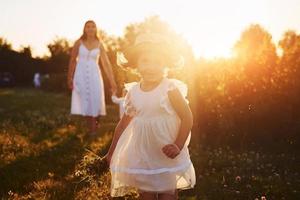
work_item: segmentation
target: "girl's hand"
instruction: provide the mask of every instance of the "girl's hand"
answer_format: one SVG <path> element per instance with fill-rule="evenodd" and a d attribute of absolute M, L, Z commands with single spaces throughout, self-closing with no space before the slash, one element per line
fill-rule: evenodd
<path fill-rule="evenodd" d="M 180 150 L 178 146 L 175 144 L 169 144 L 165 145 L 162 149 L 163 153 L 170 158 L 173 159 L 178 155 L 180 154 Z"/>

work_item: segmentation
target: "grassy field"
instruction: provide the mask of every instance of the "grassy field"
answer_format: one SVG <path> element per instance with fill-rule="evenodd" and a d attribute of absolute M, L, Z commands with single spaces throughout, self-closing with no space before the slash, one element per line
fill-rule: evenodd
<path fill-rule="evenodd" d="M 84 121 L 80 118 L 69 115 L 70 101 L 70 95 L 45 92 L 26 88 L 0 89 L 0 193 L 1 199 L 109 199 L 110 175 L 108 171 L 98 164 L 98 156 L 104 155 L 111 141 L 112 133 L 118 119 L 118 112 L 115 106 L 108 105 L 108 116 L 100 119 L 99 137 L 93 140 L 85 139 L 86 130 Z M 273 151 L 263 151 L 258 149 L 238 151 L 229 147 L 209 148 L 202 144 L 193 143 L 190 147 L 192 160 L 197 174 L 197 184 L 194 189 L 181 192 L 179 198 L 185 200 L 206 199 L 211 200 L 228 199 L 252 199 L 300 199 L 300 161 L 297 151 L 284 151 L 284 147 Z M 137 194 L 133 194 L 122 199 L 136 199 Z"/>

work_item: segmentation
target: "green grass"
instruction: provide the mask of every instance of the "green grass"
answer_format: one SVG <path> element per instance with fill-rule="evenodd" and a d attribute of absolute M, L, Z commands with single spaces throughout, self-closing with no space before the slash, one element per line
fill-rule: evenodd
<path fill-rule="evenodd" d="M 69 116 L 70 102 L 70 96 L 64 94 L 46 93 L 42 91 L 22 88 L 23 89 L 0 89 L 0 150 L 1 154 L 0 165 L 0 194 L 3 198 L 18 199 L 73 199 L 79 196 L 81 184 L 75 174 L 76 167 L 82 162 L 83 158 L 87 153 L 86 149 L 91 149 L 96 152 L 103 152 L 111 140 L 111 135 L 118 117 L 116 108 L 108 105 L 108 112 L 113 114 L 99 120 L 103 125 L 99 132 L 100 137 L 93 141 L 88 141 L 84 139 L 86 131 L 85 123 L 79 117 Z"/>
<path fill-rule="evenodd" d="M 101 127 L 98 132 L 100 136 L 96 139 L 91 141 L 84 139 L 86 131 L 84 120 L 79 117 L 69 116 L 70 102 L 70 95 L 45 92 L 26 88 L 19 88 L 15 89 L 0 89 L 0 193 L 1 199 L 109 199 L 110 175 L 108 171 L 100 167 L 97 163 L 98 155 L 104 155 L 111 141 L 112 133 L 118 119 L 118 112 L 115 106 L 108 105 L 108 111 L 109 115 L 100 119 Z M 194 189 L 181 192 L 180 199 L 188 200 L 203 199 L 215 200 L 224 199 L 263 199 L 300 199 L 300 180 L 299 167 L 300 159 L 296 152 L 286 152 L 283 147 L 274 151 L 248 150 L 239 151 L 226 147 L 222 147 L 213 149 L 194 142 L 190 147 L 192 160 L 197 173 L 197 183 Z M 136 199 L 137 194 L 133 194 L 122 199 Z M 86 150 L 90 148 L 93 152 Z"/>

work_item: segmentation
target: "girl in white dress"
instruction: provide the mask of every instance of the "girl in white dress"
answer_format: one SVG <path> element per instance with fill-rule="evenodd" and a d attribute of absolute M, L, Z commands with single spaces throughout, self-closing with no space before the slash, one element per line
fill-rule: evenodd
<path fill-rule="evenodd" d="M 110 82 L 112 92 L 116 93 L 116 85 L 113 74 L 112 69 L 104 48 L 97 35 L 97 28 L 94 21 L 90 20 L 85 23 L 83 33 L 79 40 L 76 41 L 71 54 L 68 75 L 68 87 L 72 90 L 71 109 L 71 114 L 81 115 L 86 117 L 89 129 L 89 134 L 92 136 L 96 134 L 97 118 L 100 115 L 104 116 L 106 113 L 104 87 L 102 73 L 98 63 L 101 63 L 105 72 Z"/>
<path fill-rule="evenodd" d="M 196 182 L 194 167 L 190 159 L 188 147 L 191 135 L 190 131 L 192 126 L 192 115 L 186 99 L 187 91 L 187 86 L 179 80 L 166 78 L 165 73 L 166 66 L 174 66 L 175 60 L 179 57 L 173 55 L 172 50 L 168 45 L 166 39 L 159 35 L 147 33 L 138 36 L 133 46 L 125 50 L 119 60 L 128 62 L 122 66 L 131 67 L 137 70 L 141 78 L 140 82 L 136 82 L 125 84 L 127 91 L 125 98 L 125 113 L 116 127 L 112 142 L 108 152 L 104 157 L 109 164 L 111 175 L 111 197 L 123 196 L 134 190 L 138 191 L 141 199 L 178 199 L 177 191 L 185 189 L 193 188 Z"/>

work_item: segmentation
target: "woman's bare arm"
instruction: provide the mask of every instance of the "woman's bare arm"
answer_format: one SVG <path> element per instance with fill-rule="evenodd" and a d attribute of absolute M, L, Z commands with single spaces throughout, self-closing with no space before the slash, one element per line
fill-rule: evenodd
<path fill-rule="evenodd" d="M 99 62 L 103 64 L 103 68 L 110 82 L 111 88 L 113 94 L 116 93 L 117 87 L 115 81 L 114 75 L 112 70 L 112 66 L 110 62 L 104 47 L 101 42 L 100 44 L 101 54 Z"/>
<path fill-rule="evenodd" d="M 80 43 L 80 40 L 77 40 L 74 45 L 72 49 L 69 62 L 68 73 L 67 80 L 68 78 L 68 85 L 71 90 L 73 87 L 73 78 L 74 74 L 77 61 L 78 51 Z"/>

